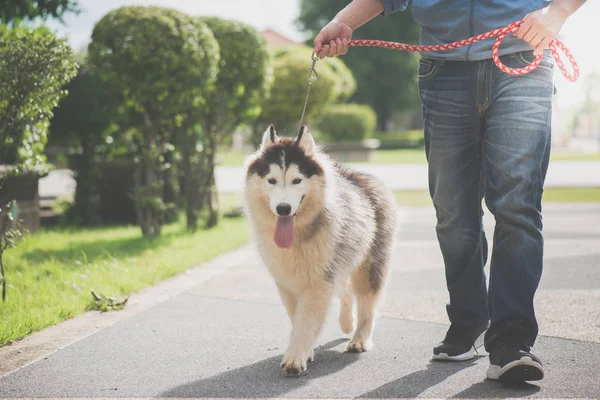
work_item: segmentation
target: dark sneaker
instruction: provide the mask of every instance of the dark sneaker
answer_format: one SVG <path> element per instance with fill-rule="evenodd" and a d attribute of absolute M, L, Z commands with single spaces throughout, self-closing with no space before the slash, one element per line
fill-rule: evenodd
<path fill-rule="evenodd" d="M 518 345 L 512 344 L 500 343 L 493 347 L 489 354 L 490 366 L 487 372 L 487 378 L 509 383 L 520 383 L 541 380 L 544 376 L 544 371 L 540 359 L 529 352 L 530 348 L 526 345 Z"/>
<path fill-rule="evenodd" d="M 433 360 L 458 361 L 463 361 L 472 359 L 477 349 L 483 345 L 485 333 L 488 328 L 488 323 L 471 326 L 463 326 L 452 324 L 448 330 L 443 341 L 433 349 Z"/>

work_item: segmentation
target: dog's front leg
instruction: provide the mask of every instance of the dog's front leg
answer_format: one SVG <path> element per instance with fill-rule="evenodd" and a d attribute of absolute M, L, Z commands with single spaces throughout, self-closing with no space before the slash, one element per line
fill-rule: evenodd
<path fill-rule="evenodd" d="M 292 324 L 294 323 L 294 316 L 296 312 L 297 302 L 297 297 L 294 293 L 289 290 L 278 284 L 277 283 L 278 292 L 279 290 L 280 297 L 285 307 L 289 317 Z"/>
<path fill-rule="evenodd" d="M 293 323 L 289 346 L 282 361 L 281 365 L 285 372 L 289 374 L 299 374 L 307 369 L 307 360 L 312 360 L 313 351 L 313 347 L 325 320 L 332 295 L 330 288 L 321 286 L 322 287 L 313 287 L 305 291 L 299 296 Z"/>

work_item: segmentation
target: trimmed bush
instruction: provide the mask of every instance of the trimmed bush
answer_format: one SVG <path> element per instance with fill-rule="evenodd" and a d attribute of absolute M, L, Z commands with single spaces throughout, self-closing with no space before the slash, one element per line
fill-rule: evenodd
<path fill-rule="evenodd" d="M 19 165 L 26 169 L 44 167 L 45 159 L 43 153 L 47 140 L 49 120 L 57 103 L 64 95 L 63 86 L 76 75 L 77 67 L 73 59 L 73 52 L 64 39 L 57 39 L 47 28 L 30 29 L 24 28 L 8 29 L 0 25 L 0 164 Z"/>
<path fill-rule="evenodd" d="M 312 48 L 301 46 L 288 49 L 276 50 L 272 64 L 274 81 L 269 96 L 264 100 L 262 112 L 258 119 L 254 134 L 258 144 L 263 132 L 269 124 L 274 124 L 278 132 L 288 132 L 288 135 L 295 135 L 298 128 L 299 120 L 308 88 L 308 74 L 311 63 Z M 351 72 L 339 58 L 327 58 L 317 62 L 316 67 L 319 77 L 312 85 L 304 122 L 310 126 L 334 103 L 346 101 L 355 91 L 356 83 Z"/>
<path fill-rule="evenodd" d="M 376 132 L 375 137 L 380 141 L 380 145 L 379 149 L 390 149 L 424 148 L 424 137 L 423 130 L 417 129 L 415 130 L 385 132 Z"/>
<path fill-rule="evenodd" d="M 376 114 L 370 106 L 355 104 L 341 104 L 330 107 L 326 113 L 320 120 L 317 125 L 318 130 L 325 141 L 334 142 L 350 142 L 361 141 L 372 136 L 376 126 Z"/>
<path fill-rule="evenodd" d="M 183 123 L 191 127 L 182 132 L 179 145 L 183 160 L 184 194 L 188 227 L 194 231 L 197 227 L 202 206 L 207 206 L 209 212 L 206 224 L 210 228 L 218 222 L 219 210 L 215 173 L 215 159 L 218 147 L 226 140 L 230 138 L 238 126 L 252 122 L 260 115 L 262 105 L 271 81 L 270 59 L 266 42 L 257 30 L 244 23 L 213 17 L 202 17 L 196 21 L 206 24 L 213 34 L 219 46 L 220 68 L 215 85 L 216 90 L 209 92 L 206 97 L 206 102 L 200 113 L 189 112 L 188 123 Z M 202 131 L 194 131 L 192 121 L 203 127 Z M 202 148 L 201 155 L 194 149 Z"/>
<path fill-rule="evenodd" d="M 175 205 L 172 201 L 164 202 L 166 189 L 171 190 L 172 174 L 170 170 L 172 157 L 171 128 L 178 125 L 184 115 L 190 112 L 190 105 L 199 107 L 207 101 L 206 96 L 214 87 L 219 69 L 219 46 L 210 29 L 203 23 L 175 10 L 161 7 L 130 6 L 118 8 L 107 13 L 94 27 L 89 48 L 89 59 L 93 72 L 110 85 L 124 98 L 129 116 L 127 123 L 141 133 L 137 139 L 140 144 L 136 158 L 139 162 L 135 182 L 135 195 L 137 218 L 145 237 L 160 236 L 162 226 Z"/>

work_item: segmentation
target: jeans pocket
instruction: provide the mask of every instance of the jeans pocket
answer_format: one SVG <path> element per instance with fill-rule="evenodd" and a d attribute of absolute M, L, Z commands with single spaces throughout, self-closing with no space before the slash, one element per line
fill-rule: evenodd
<path fill-rule="evenodd" d="M 554 62 L 551 56 L 545 52 L 540 63 L 536 69 L 544 72 L 552 76 L 554 67 Z M 522 66 L 520 67 L 525 67 L 534 62 L 535 56 L 533 55 L 533 51 L 524 51 L 522 52 L 515 53 L 515 58 L 517 62 Z"/>
<path fill-rule="evenodd" d="M 439 68 L 439 64 L 436 60 L 424 58 L 420 58 L 418 68 L 418 80 L 422 81 L 430 79 L 436 74 Z"/>

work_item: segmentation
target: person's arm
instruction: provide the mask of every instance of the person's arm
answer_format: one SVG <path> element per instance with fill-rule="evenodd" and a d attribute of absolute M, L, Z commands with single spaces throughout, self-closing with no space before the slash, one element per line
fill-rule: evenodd
<path fill-rule="evenodd" d="M 534 53 L 536 55 L 541 54 L 551 41 L 556 38 L 566 20 L 585 3 L 586 0 L 556 0 L 545 8 L 526 15 L 523 19 L 523 23 L 515 35 L 528 43 L 535 48 Z"/>
<path fill-rule="evenodd" d="M 314 40 L 314 50 L 321 58 L 326 57 L 333 57 L 345 54 L 348 49 L 348 44 L 351 39 L 353 31 L 377 16 L 385 12 L 390 12 L 397 8 L 402 9 L 406 7 L 407 0 L 354 0 L 338 13 L 334 19 L 323 28 Z"/>

